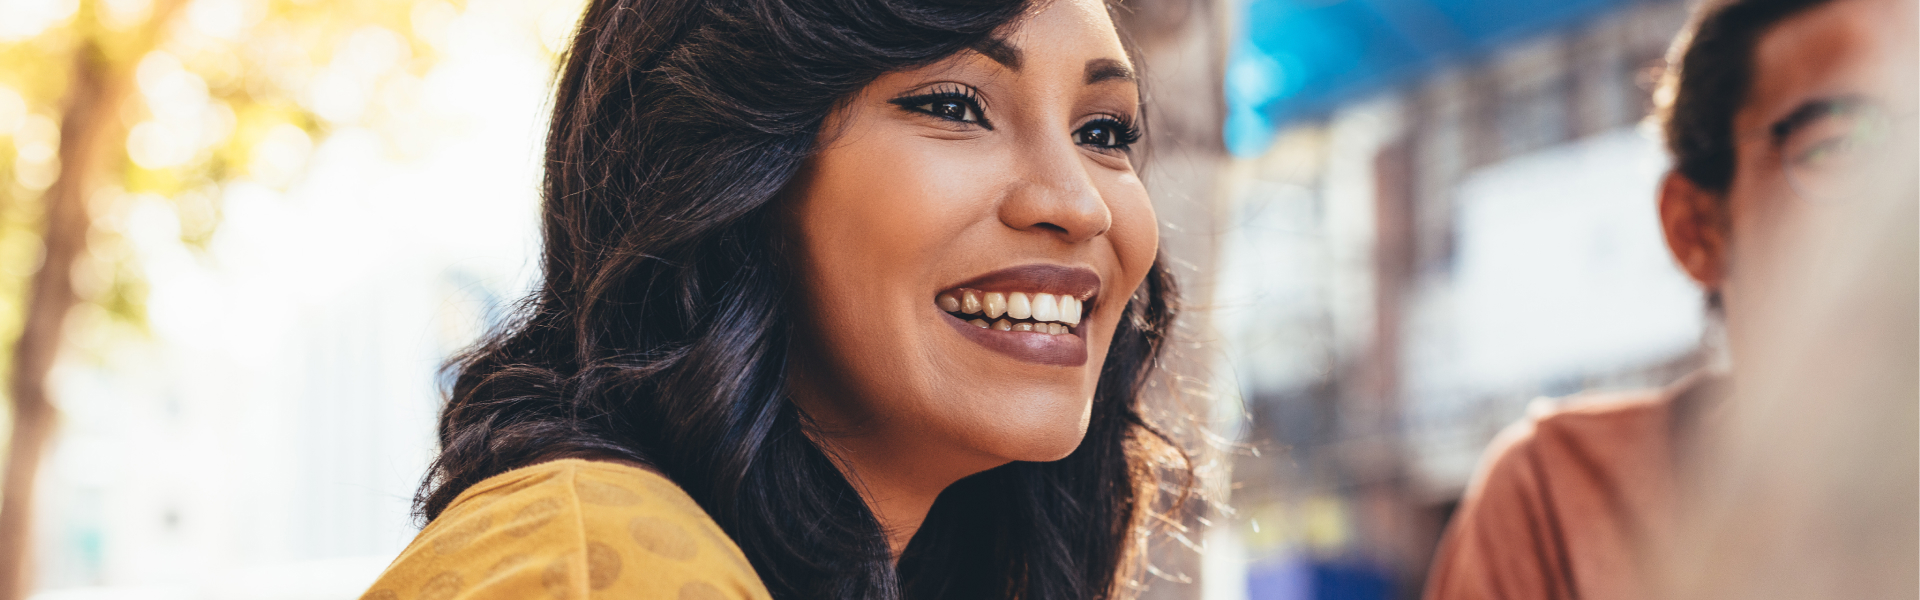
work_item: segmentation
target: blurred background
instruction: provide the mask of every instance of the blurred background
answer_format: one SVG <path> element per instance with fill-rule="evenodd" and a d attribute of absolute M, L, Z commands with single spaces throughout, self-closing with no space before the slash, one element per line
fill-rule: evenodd
<path fill-rule="evenodd" d="M 33 599 L 354 598 L 416 533 L 410 497 L 432 453 L 440 361 L 475 337 L 533 282 L 539 155 L 553 67 L 583 5 L 576 0 L 0 0 L 0 336 L 11 432 L 0 542 L 24 541 Z M 1182 336 L 1178 401 L 1207 417 L 1230 458 L 1213 473 L 1228 503 L 1190 516 L 1191 532 L 1158 544 L 1151 597 L 1254 600 L 1411 598 L 1484 444 L 1532 403 L 1584 390 L 1659 386 L 1713 360 L 1718 343 L 1701 295 L 1671 263 L 1658 228 L 1653 191 L 1667 159 L 1643 120 L 1665 49 L 1687 16 L 1683 0 L 1132 0 L 1120 17 L 1141 48 L 1153 114 L 1148 177 L 1191 306 Z"/>

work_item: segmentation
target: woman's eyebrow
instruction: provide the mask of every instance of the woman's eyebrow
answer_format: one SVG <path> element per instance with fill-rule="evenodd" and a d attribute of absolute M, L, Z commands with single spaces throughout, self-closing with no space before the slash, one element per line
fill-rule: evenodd
<path fill-rule="evenodd" d="M 1133 70 L 1123 62 L 1109 58 L 1098 58 L 1087 61 L 1085 69 L 1085 84 L 1091 85 L 1111 80 L 1134 81 L 1136 77 Z"/>
<path fill-rule="evenodd" d="M 1088 60 L 1085 66 L 1085 84 L 1092 85 L 1112 80 L 1129 81 L 1137 80 L 1134 71 L 1124 62 L 1111 58 L 1097 58 Z M 982 55 L 1016 72 L 1020 70 L 1023 62 L 1023 54 L 1020 48 L 1001 38 L 987 38 L 969 47 Z"/>
<path fill-rule="evenodd" d="M 1022 62 L 1022 53 L 1019 48 L 1000 38 L 987 38 L 971 46 L 973 50 L 1002 65 L 1016 72 L 1020 70 Z"/>

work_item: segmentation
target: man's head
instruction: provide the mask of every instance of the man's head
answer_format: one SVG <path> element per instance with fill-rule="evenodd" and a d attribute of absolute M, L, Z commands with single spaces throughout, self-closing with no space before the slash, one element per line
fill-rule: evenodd
<path fill-rule="evenodd" d="M 1791 250 L 1779 238 L 1790 225 L 1818 218 L 1824 204 L 1843 202 L 1856 191 L 1848 188 L 1875 170 L 1913 167 L 1879 164 L 1878 158 L 1894 154 L 1893 144 L 1910 143 L 1915 96 L 1915 2 L 1909 0 L 1708 0 L 1668 57 L 1670 69 L 1655 99 L 1674 166 L 1660 189 L 1660 211 L 1668 243 L 1680 265 L 1726 310 L 1729 336 L 1739 338 L 1746 309 L 1766 286 L 1763 267 Z"/>

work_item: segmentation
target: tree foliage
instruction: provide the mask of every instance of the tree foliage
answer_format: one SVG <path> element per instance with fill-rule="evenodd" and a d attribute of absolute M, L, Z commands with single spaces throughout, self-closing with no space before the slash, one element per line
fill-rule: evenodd
<path fill-rule="evenodd" d="M 0 27 L 0 340 L 18 336 L 26 283 L 41 261 L 41 196 L 59 173 L 58 149 L 76 52 L 96 46 L 108 64 L 132 74 L 137 91 L 119 112 L 125 135 L 89 203 L 96 222 L 88 237 L 89 252 L 75 272 L 85 325 L 139 328 L 143 321 L 143 285 L 135 254 L 123 238 L 126 203 L 135 197 L 162 198 L 173 209 L 184 244 L 203 249 L 221 223 L 221 189 L 239 180 L 283 188 L 295 182 L 314 146 L 336 128 L 363 127 L 386 135 L 394 152 L 407 151 L 408 120 L 420 117 L 417 102 L 421 79 L 436 57 L 446 25 L 463 7 L 439 1 L 404 3 L 363 0 L 196 0 L 185 5 L 165 24 L 151 24 L 157 0 L 41 0 L 0 5 L 0 20 L 15 23 Z M 155 25 L 160 34 L 149 43 L 133 32 Z"/>
<path fill-rule="evenodd" d="M 395 159 L 417 151 L 433 112 L 421 103 L 424 77 L 450 42 L 446 31 L 465 6 L 438 0 L 409 3 L 374 0 L 18 0 L 0 3 L 0 341 L 0 364 L 15 365 L 6 375 L 14 419 L 0 538 L 0 598 L 19 597 L 25 540 L 33 473 L 53 426 L 46 382 L 53 355 L 100 357 L 106 346 L 145 332 L 145 282 L 131 233 L 159 228 L 188 248 L 204 250 L 218 237 L 225 191 L 239 184 L 284 189 L 299 183 L 314 147 L 336 131 L 352 128 L 375 132 Z M 166 206 L 162 219 L 128 209 L 135 206 Z"/>

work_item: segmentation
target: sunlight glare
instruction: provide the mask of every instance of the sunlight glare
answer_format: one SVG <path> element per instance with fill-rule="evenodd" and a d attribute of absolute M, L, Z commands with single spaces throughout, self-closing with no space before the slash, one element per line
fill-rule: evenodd
<path fill-rule="evenodd" d="M 0 137 L 11 137 L 24 122 L 28 114 L 28 108 L 24 99 L 19 93 L 4 85 L 0 85 Z"/>
<path fill-rule="evenodd" d="M 0 0 L 0 42 L 25 39 L 35 37 L 47 29 L 64 23 L 74 15 L 79 5 L 79 0 Z"/>
<path fill-rule="evenodd" d="M 264 137 L 252 150 L 249 172 L 260 182 L 275 187 L 285 187 L 300 175 L 313 149 L 312 140 L 304 130 L 289 123 L 281 123 L 272 127 Z"/>
<path fill-rule="evenodd" d="M 27 116 L 14 133 L 15 153 L 14 175 L 17 182 L 23 187 L 32 191 L 44 190 L 52 184 L 57 177 L 60 169 L 57 153 L 60 132 L 56 123 L 48 117 L 36 114 Z"/>

